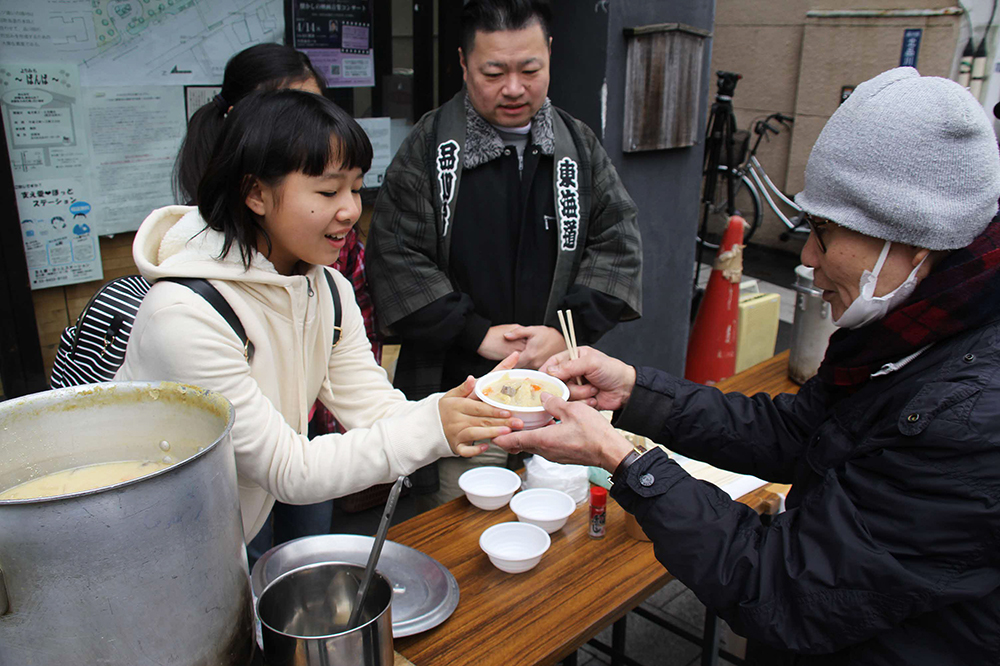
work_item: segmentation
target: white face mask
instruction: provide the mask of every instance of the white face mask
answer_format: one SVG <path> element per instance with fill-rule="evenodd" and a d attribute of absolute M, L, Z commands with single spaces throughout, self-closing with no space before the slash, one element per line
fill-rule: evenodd
<path fill-rule="evenodd" d="M 882 318 L 892 309 L 906 300 L 914 291 L 918 282 L 916 275 L 927 256 L 913 269 L 905 281 L 897 288 L 881 297 L 874 297 L 877 280 L 891 246 L 891 241 L 886 240 L 873 272 L 865 270 L 860 280 L 860 294 L 848 307 L 839 319 L 833 321 L 836 326 L 852 329 L 856 329 Z"/>

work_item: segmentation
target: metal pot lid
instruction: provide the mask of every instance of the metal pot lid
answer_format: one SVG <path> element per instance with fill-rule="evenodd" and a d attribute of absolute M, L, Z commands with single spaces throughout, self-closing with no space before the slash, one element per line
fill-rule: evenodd
<path fill-rule="evenodd" d="M 387 540 L 384 545 L 377 569 L 393 586 L 392 614 L 393 637 L 398 638 L 417 634 L 440 625 L 453 613 L 459 602 L 459 587 L 453 575 L 436 560 L 412 548 Z M 305 537 L 281 544 L 266 552 L 254 565 L 251 577 L 254 596 L 258 598 L 268 584 L 282 574 L 305 565 L 324 562 L 344 562 L 364 567 L 374 543 L 374 537 L 346 534 L 332 534 Z"/>
<path fill-rule="evenodd" d="M 799 264 L 794 270 L 796 277 L 796 283 L 798 286 L 809 287 L 813 287 L 814 272 L 814 268 Z"/>

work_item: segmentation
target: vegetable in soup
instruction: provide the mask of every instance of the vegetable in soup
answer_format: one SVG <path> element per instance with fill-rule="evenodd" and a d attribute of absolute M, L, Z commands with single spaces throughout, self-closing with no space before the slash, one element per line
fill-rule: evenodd
<path fill-rule="evenodd" d="M 482 390 L 484 395 L 497 402 L 518 407 L 536 407 L 541 406 L 541 393 L 547 393 L 554 396 L 562 396 L 562 391 L 553 383 L 531 377 L 513 378 L 506 372 L 501 378 L 490 384 Z"/>

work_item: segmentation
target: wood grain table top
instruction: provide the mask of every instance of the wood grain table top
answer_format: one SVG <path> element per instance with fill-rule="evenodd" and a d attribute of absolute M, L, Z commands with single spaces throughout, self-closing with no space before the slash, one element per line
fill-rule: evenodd
<path fill-rule="evenodd" d="M 589 507 L 581 504 L 562 529 L 551 535 L 552 544 L 535 569 L 517 575 L 496 570 L 478 544 L 480 534 L 491 525 L 518 520 L 508 506 L 494 511 L 479 510 L 462 497 L 392 527 L 388 538 L 426 553 L 448 568 L 458 581 L 461 597 L 457 609 L 444 624 L 421 634 L 395 640 L 395 649 L 417 666 L 482 666 L 518 664 L 556 664 L 672 579 L 670 575 L 654 557 L 652 544 L 630 538 L 625 531 L 625 512 L 615 501 L 608 499 L 605 538 L 595 540 L 588 535 Z M 782 392 L 798 390 L 787 378 L 787 352 L 719 384 L 721 390 Z M 767 485 L 739 499 L 760 512 L 776 512 L 783 486 Z"/>
<path fill-rule="evenodd" d="M 721 381 L 715 386 L 725 392 L 736 392 L 751 395 L 764 391 L 772 396 L 782 393 L 797 393 L 800 387 L 788 377 L 788 364 L 789 352 L 785 351 L 730 378 Z"/>

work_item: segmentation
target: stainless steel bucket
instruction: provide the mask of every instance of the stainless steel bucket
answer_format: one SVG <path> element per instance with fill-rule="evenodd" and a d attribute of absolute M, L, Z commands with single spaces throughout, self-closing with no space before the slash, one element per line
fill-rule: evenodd
<path fill-rule="evenodd" d="M 327 562 L 295 569 L 278 577 L 266 587 L 257 603 L 257 612 L 261 625 L 264 659 L 271 666 L 392 666 L 394 658 L 391 611 L 392 587 L 384 577 L 376 573 L 370 586 L 358 627 L 346 630 L 365 568 L 352 564 Z"/>
<path fill-rule="evenodd" d="M 90 491 L 41 499 L 0 501 L 0 663 L 22 666 L 64 664 L 143 666 L 246 665 L 254 647 L 252 599 L 243 537 L 234 457 L 230 438 L 234 409 L 222 395 L 167 382 L 122 382 L 73 387 L 0 402 L 0 490 L 39 476 L 84 465 L 124 460 L 158 460 L 170 454 L 177 463 L 146 477 Z"/>
<path fill-rule="evenodd" d="M 824 357 L 830 337 L 837 328 L 833 323 L 831 305 L 822 299 L 822 291 L 813 287 L 813 269 L 800 264 L 795 270 L 796 280 L 794 288 L 797 293 L 788 368 L 789 377 L 798 384 L 802 384 L 815 375 Z"/>

